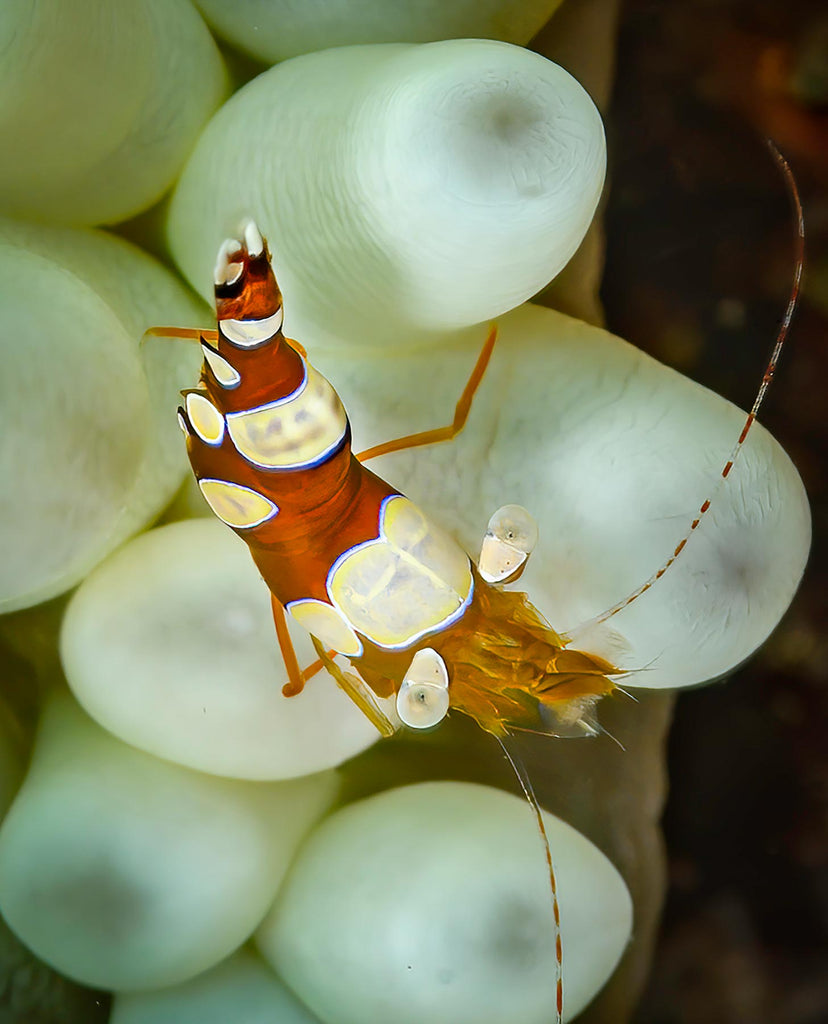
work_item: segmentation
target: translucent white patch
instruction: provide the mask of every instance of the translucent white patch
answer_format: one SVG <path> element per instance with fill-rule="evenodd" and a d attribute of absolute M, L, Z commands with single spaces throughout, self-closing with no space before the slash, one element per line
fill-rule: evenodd
<path fill-rule="evenodd" d="M 396 710 L 402 722 L 412 728 L 420 729 L 433 727 L 445 717 L 449 709 L 448 672 L 444 661 L 438 653 L 430 648 L 424 648 L 415 654 L 398 692 L 396 702 Z"/>
<path fill-rule="evenodd" d="M 615 666 L 621 668 L 631 664 L 632 653 L 628 640 L 607 622 L 598 623 L 588 622 L 582 626 L 569 631 L 566 635 L 567 646 L 596 655 L 605 659 Z"/>
<path fill-rule="evenodd" d="M 241 380 L 240 374 L 229 362 L 207 345 L 201 344 L 204 357 L 213 374 L 220 385 L 228 390 L 237 387 Z"/>
<path fill-rule="evenodd" d="M 202 493 L 215 515 L 229 526 L 239 529 L 247 529 L 260 525 L 277 514 L 279 509 L 270 499 L 251 489 L 240 485 L 217 479 L 201 479 L 198 483 Z"/>
<path fill-rule="evenodd" d="M 243 224 L 243 234 L 245 245 L 250 256 L 255 258 L 261 255 L 264 250 L 264 240 L 254 220 L 250 218 Z"/>
<path fill-rule="evenodd" d="M 186 409 L 189 420 L 194 430 L 201 440 L 210 445 L 217 446 L 222 443 L 225 431 L 225 419 L 208 398 L 198 392 L 191 392 L 186 395 L 185 402 Z"/>
<path fill-rule="evenodd" d="M 523 506 L 511 504 L 498 509 L 491 518 L 482 545 L 478 568 L 483 579 L 490 583 L 505 582 L 524 566 L 538 539 L 538 528 L 534 518 Z"/>
<path fill-rule="evenodd" d="M 525 564 L 528 558 L 527 554 L 500 540 L 488 534 L 483 538 L 478 566 L 481 577 L 488 583 L 499 583 L 507 580 Z"/>
<path fill-rule="evenodd" d="M 327 603 L 313 599 L 305 599 L 290 602 L 286 607 L 292 616 L 309 632 L 338 653 L 352 657 L 359 657 L 363 651 L 363 645 L 340 611 Z"/>
<path fill-rule="evenodd" d="M 274 314 L 259 320 L 240 320 L 228 318 L 220 321 L 219 326 L 224 337 L 233 344 L 242 348 L 253 348 L 263 344 L 273 338 L 282 327 L 283 317 L 283 310 L 281 306 Z"/>
<path fill-rule="evenodd" d="M 178 424 L 185 436 L 188 436 L 189 433 L 186 422 L 180 410 L 179 412 L 178 410 L 177 415 Z"/>
<path fill-rule="evenodd" d="M 238 262 L 231 262 L 230 256 L 241 249 L 241 242 L 237 239 L 226 239 L 219 248 L 214 271 L 214 282 L 218 286 L 235 284 L 239 279 L 243 270 L 243 264 Z"/>
<path fill-rule="evenodd" d="M 348 424 L 346 413 L 338 396 L 327 380 L 311 367 L 307 367 L 306 381 L 291 395 L 255 409 L 227 414 L 227 429 L 236 448 L 247 461 L 259 467 L 271 469 L 295 469 L 319 464 L 339 447 L 346 433 Z"/>
<path fill-rule="evenodd" d="M 337 559 L 328 576 L 327 587 L 330 598 L 354 628 L 379 646 L 392 649 L 403 649 L 429 633 L 448 626 L 462 615 L 472 598 L 473 580 L 468 556 L 447 534 L 434 524 L 407 498 L 397 495 L 385 500 L 380 519 L 380 534 L 377 539 L 355 546 Z"/>

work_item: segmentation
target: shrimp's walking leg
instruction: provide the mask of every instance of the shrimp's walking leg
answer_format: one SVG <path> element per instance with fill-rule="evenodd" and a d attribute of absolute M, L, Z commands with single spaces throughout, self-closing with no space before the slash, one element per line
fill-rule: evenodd
<path fill-rule="evenodd" d="M 304 670 L 300 669 L 297 657 L 288 630 L 283 605 L 271 594 L 273 617 L 280 648 L 290 681 L 282 689 L 283 696 L 292 697 L 301 693 L 307 680 L 324 668 L 384 737 L 394 736 L 396 728 L 378 705 L 369 687 L 353 673 L 344 672 L 333 660 L 337 652 L 326 649 L 316 637 L 310 636 L 320 658 Z"/>
<path fill-rule="evenodd" d="M 343 671 L 333 660 L 330 652 L 326 652 L 323 644 L 316 637 L 310 636 L 315 648 L 324 666 L 340 687 L 372 723 L 381 735 L 386 738 L 395 735 L 396 727 L 386 715 L 377 703 L 373 693 L 365 682 L 353 673 Z"/>
<path fill-rule="evenodd" d="M 305 683 L 325 667 L 324 661 L 320 658 L 304 669 L 300 669 L 294 647 L 286 623 L 284 608 L 275 596 L 271 593 L 271 601 L 274 623 L 280 648 L 289 679 L 282 689 L 283 695 L 287 697 L 295 696 L 302 692 Z M 328 658 L 333 658 L 337 652 L 332 650 L 328 652 Z"/>
<path fill-rule="evenodd" d="M 305 679 L 299 664 L 287 626 L 284 609 L 282 605 L 271 592 L 271 603 L 274 623 L 281 652 L 288 675 L 289 682 L 284 686 L 282 691 L 285 696 L 294 696 L 300 694 L 304 687 Z"/>
<path fill-rule="evenodd" d="M 469 414 L 474 396 L 480 384 L 490 359 L 497 337 L 497 326 L 493 325 L 482 348 L 471 374 L 456 406 L 452 423 L 446 426 L 409 435 L 377 445 L 357 454 L 357 458 L 362 462 L 389 453 L 451 440 L 463 429 Z"/>

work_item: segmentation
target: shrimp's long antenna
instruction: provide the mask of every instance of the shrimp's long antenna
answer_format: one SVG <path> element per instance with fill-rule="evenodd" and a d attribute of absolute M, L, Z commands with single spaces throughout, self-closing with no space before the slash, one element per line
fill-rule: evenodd
<path fill-rule="evenodd" d="M 777 366 L 799 298 L 805 259 L 805 237 L 804 220 L 801 200 L 795 178 L 787 161 L 771 139 L 766 139 L 767 144 L 786 182 L 795 222 L 795 267 L 791 291 L 785 311 L 779 327 L 774 345 L 753 405 L 747 416 L 740 435 L 722 469 L 716 487 L 701 505 L 687 532 L 677 544 L 669 558 L 642 584 L 630 594 L 597 616 L 578 626 L 576 630 L 583 630 L 606 621 L 630 605 L 652 587 L 673 565 L 702 521 L 729 475 L 741 451 L 774 376 Z"/>
<path fill-rule="evenodd" d="M 532 782 L 520 756 L 508 747 L 503 736 L 495 736 L 499 743 L 519 782 L 525 797 L 534 813 L 545 853 L 551 891 L 555 942 L 555 963 L 556 1009 L 555 1024 L 562 1024 L 563 1002 L 562 957 L 562 945 L 557 883 L 548 836 L 543 818 L 543 814 L 536 796 Z"/>

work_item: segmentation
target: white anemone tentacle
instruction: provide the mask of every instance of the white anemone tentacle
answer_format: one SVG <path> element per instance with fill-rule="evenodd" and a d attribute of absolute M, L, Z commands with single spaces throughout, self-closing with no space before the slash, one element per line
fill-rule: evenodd
<path fill-rule="evenodd" d="M 290 297 L 291 333 L 324 341 L 325 334 L 366 343 L 404 345 L 430 331 L 468 326 L 495 317 L 535 294 L 563 268 L 580 244 L 592 218 L 605 178 L 605 140 L 600 116 L 587 93 L 566 71 L 540 55 L 505 43 L 477 39 L 414 45 L 395 44 L 347 47 L 301 57 L 268 70 L 242 89 L 212 120 L 195 149 L 170 206 L 169 237 L 176 260 L 196 289 L 208 283 L 209 259 L 228 225 L 252 215 L 278 258 L 280 286 Z M 326 126 L 324 131 L 307 131 L 309 121 Z M 321 196 L 339 196 L 338 202 L 319 202 Z"/>

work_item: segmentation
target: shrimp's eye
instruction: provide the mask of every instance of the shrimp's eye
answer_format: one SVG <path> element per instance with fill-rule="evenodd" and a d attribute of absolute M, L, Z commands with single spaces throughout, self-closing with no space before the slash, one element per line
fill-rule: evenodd
<path fill-rule="evenodd" d="M 449 710 L 448 673 L 445 663 L 438 653 L 430 648 L 424 648 L 416 653 L 404 678 L 397 696 L 396 705 L 397 712 L 402 722 L 412 728 L 421 729 L 429 728 L 441 722 Z"/>
<path fill-rule="evenodd" d="M 511 504 L 498 509 L 490 519 L 483 542 L 478 567 L 483 579 L 490 583 L 508 582 L 518 575 L 538 541 L 538 527 L 532 515 L 522 506 Z"/>
<path fill-rule="evenodd" d="M 502 507 L 495 512 L 488 523 L 487 533 L 517 549 L 521 553 L 527 555 L 532 552 L 537 543 L 538 537 L 538 529 L 537 524 L 533 517 L 523 506 L 513 504 Z"/>

